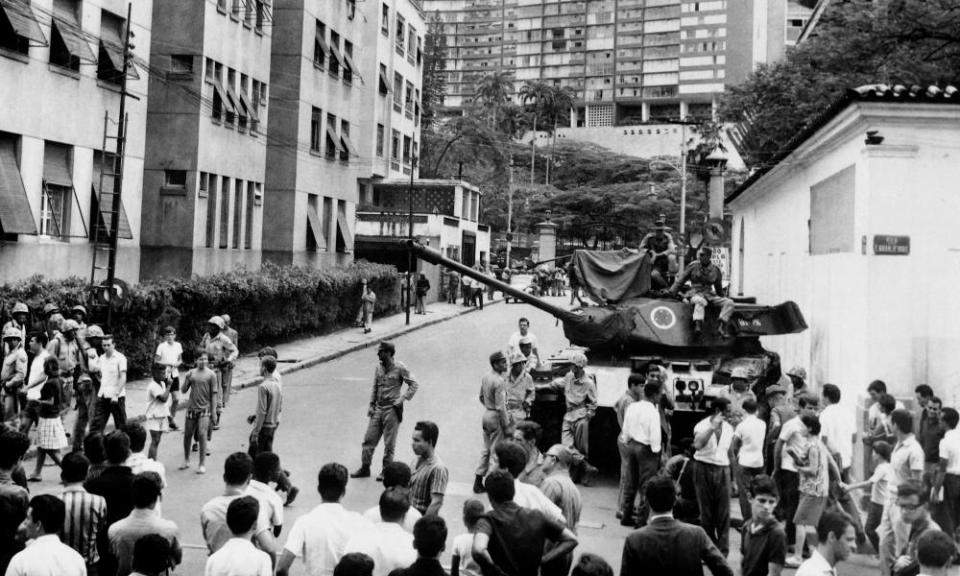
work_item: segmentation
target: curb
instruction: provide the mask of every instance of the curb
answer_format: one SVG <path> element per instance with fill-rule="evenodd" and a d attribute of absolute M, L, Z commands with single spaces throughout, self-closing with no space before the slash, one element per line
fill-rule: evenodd
<path fill-rule="evenodd" d="M 406 326 L 389 333 L 384 334 L 383 338 L 354 344 L 333 352 L 306 359 L 293 364 L 290 364 L 279 370 L 281 375 L 285 375 L 303 370 L 341 357 L 351 353 L 377 345 L 384 339 L 397 337 L 471 313 L 481 311 L 475 307 L 468 307 L 452 315 L 429 320 L 419 324 Z M 245 380 L 238 384 L 233 384 L 233 390 L 237 391 L 257 386 L 263 381 L 263 377 L 257 376 Z M 490 302 L 486 302 L 485 306 L 495 305 L 504 302 L 503 298 Z"/>

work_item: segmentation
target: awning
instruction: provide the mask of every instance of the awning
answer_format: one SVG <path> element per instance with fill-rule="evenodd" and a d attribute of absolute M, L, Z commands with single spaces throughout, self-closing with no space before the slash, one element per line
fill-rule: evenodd
<path fill-rule="evenodd" d="M 0 7 L 8 18 L 17 35 L 44 46 L 48 45 L 47 39 L 43 34 L 35 15 L 27 2 L 23 0 L 0 0 Z"/>
<path fill-rule="evenodd" d="M 228 96 L 222 85 L 219 81 L 215 81 L 214 84 L 215 89 L 220 98 L 227 113 L 236 114 L 236 109 L 231 101 Z"/>
<path fill-rule="evenodd" d="M 331 53 L 337 60 L 341 66 L 345 67 L 346 65 L 343 57 L 339 50 L 339 48 L 335 45 L 331 44 L 329 47 Z"/>
<path fill-rule="evenodd" d="M 44 149 L 44 158 L 43 179 L 46 183 L 58 186 L 69 187 L 73 187 L 70 162 L 70 150 L 68 146 L 47 143 Z"/>
<path fill-rule="evenodd" d="M 107 192 L 101 203 L 101 174 L 103 170 L 102 161 L 102 153 L 95 151 L 92 180 L 92 187 L 93 211 L 99 214 L 99 224 L 108 235 L 112 224 L 111 206 L 108 202 L 112 204 L 114 188 L 114 176 L 110 173 L 113 169 L 112 154 L 106 161 L 106 168 L 107 172 L 103 174 L 103 190 Z M 123 204 L 121 195 L 120 201 L 119 220 L 118 230 L 120 238 L 133 239 L 132 231 Z M 96 224 L 92 222 L 91 228 Z"/>
<path fill-rule="evenodd" d="M 326 129 L 328 138 L 333 142 L 338 152 L 342 151 L 342 146 L 339 138 L 332 125 L 328 122 Z"/>
<path fill-rule="evenodd" d="M 241 91 L 239 95 L 241 103 L 247 111 L 252 122 L 259 122 L 258 113 L 257 115 L 256 107 L 251 104 L 247 95 L 246 92 Z"/>
<path fill-rule="evenodd" d="M 329 55 L 330 51 L 328 46 L 322 33 L 318 30 L 315 35 L 315 40 L 320 47 L 324 54 L 325 55 Z"/>
<path fill-rule="evenodd" d="M 75 21 L 68 21 L 55 15 L 52 19 L 53 25 L 59 33 L 71 55 L 82 61 L 96 63 L 97 59 L 89 45 L 84 38 L 79 24 Z"/>
<path fill-rule="evenodd" d="M 348 52 L 344 52 L 343 55 L 347 67 L 349 68 L 353 75 L 360 79 L 363 83 L 363 79 L 359 72 L 358 68 L 355 64 L 351 56 Z"/>
<path fill-rule="evenodd" d="M 308 206 L 307 216 L 309 228 L 313 235 L 319 250 L 326 250 L 327 248 L 326 238 L 322 234 L 321 229 L 320 220 L 315 207 L 311 206 Z"/>
<path fill-rule="evenodd" d="M 124 51 L 122 45 L 118 45 L 112 42 L 101 39 L 100 45 L 111 65 L 118 75 L 122 73 L 123 65 Z M 141 79 L 137 71 L 135 65 L 131 61 L 127 71 L 127 77 L 134 79 Z"/>
<path fill-rule="evenodd" d="M 241 101 L 237 94 L 232 87 L 227 86 L 226 91 L 228 96 L 229 96 L 231 103 L 237 114 L 241 117 L 246 118 L 248 117 L 248 113 L 245 113 L 246 109 L 241 103 Z"/>
<path fill-rule="evenodd" d="M 350 139 L 348 134 L 344 133 L 341 136 L 341 142 L 348 152 L 349 155 L 355 157 L 359 157 L 357 150 Z"/>
<path fill-rule="evenodd" d="M 36 223 L 32 214 L 17 162 L 16 151 L 16 141 L 12 138 L 0 138 L 0 228 L 4 234 L 26 234 L 37 235 Z"/>
<path fill-rule="evenodd" d="M 338 211 L 337 218 L 337 231 L 340 235 L 347 250 L 352 250 L 354 243 L 352 233 L 347 225 L 347 220 L 345 214 Z"/>
<path fill-rule="evenodd" d="M 390 84 L 386 76 L 385 70 L 381 68 L 379 71 L 380 89 L 384 94 L 388 93 L 390 89 Z"/>

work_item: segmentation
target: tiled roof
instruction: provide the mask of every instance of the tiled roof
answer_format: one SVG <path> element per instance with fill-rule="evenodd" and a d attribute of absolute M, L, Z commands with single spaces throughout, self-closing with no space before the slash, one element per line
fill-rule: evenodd
<path fill-rule="evenodd" d="M 960 106 L 960 89 L 952 85 L 941 88 L 935 85 L 922 86 L 914 85 L 909 87 L 902 85 L 873 84 L 847 90 L 845 94 L 836 100 L 822 113 L 811 121 L 778 151 L 763 167 L 758 169 L 734 191 L 726 197 L 725 202 L 729 202 L 735 199 L 799 147 L 845 108 L 855 102 L 871 102 L 880 101 L 896 103 L 954 104 Z"/>

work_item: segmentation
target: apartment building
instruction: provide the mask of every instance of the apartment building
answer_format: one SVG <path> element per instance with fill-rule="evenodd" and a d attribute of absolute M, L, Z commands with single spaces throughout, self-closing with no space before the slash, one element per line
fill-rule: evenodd
<path fill-rule="evenodd" d="M 455 108 L 469 104 L 479 78 L 500 68 L 513 71 L 517 91 L 526 80 L 543 81 L 573 89 L 577 99 L 572 126 L 595 127 L 688 117 L 710 117 L 724 88 L 731 46 L 750 39 L 728 35 L 728 0 L 425 0 L 425 12 L 441 17 L 447 46 L 447 92 L 444 105 Z M 786 10 L 782 10 L 779 19 L 764 20 L 764 25 L 779 29 L 779 37 L 783 43 Z"/>
<path fill-rule="evenodd" d="M 728 9 L 729 37 L 739 39 L 728 44 L 726 81 L 728 85 L 740 84 L 760 64 L 771 64 L 783 58 L 789 48 L 796 44 L 813 11 L 808 0 L 743 0 L 730 4 Z"/>
<path fill-rule="evenodd" d="M 268 147 L 263 257 L 282 264 L 332 265 L 349 263 L 353 258 L 356 207 L 374 179 L 410 174 L 419 148 L 417 129 L 419 124 L 423 37 L 425 28 L 419 6 L 410 0 L 388 0 L 384 2 L 345 0 L 278 0 L 274 5 L 274 29 L 284 31 L 273 36 L 271 137 Z"/>
<path fill-rule="evenodd" d="M 142 264 L 141 278 L 201 275 L 229 270 L 241 265 L 253 269 L 260 267 L 267 153 L 269 111 L 271 38 L 275 30 L 268 3 L 260 0 L 211 0 L 204 2 L 155 3 L 154 10 L 155 33 L 152 43 L 151 93 L 157 96 L 148 106 L 146 159 L 144 164 Z"/>
<path fill-rule="evenodd" d="M 120 0 L 5 0 L 0 3 L 0 125 L 0 268 L 4 282 L 40 273 L 48 277 L 91 276 L 94 247 L 91 242 L 98 228 L 103 239 L 113 220 L 106 202 L 99 202 L 101 191 L 112 192 L 116 141 L 117 127 L 124 56 L 123 41 L 127 28 L 127 2 Z M 150 60 L 152 0 L 141 0 L 132 4 L 131 24 L 136 37 L 133 61 L 137 64 L 128 81 L 128 90 L 140 99 L 127 101 L 128 124 L 119 227 L 117 277 L 130 281 L 139 276 L 140 198 L 146 127 L 148 83 L 144 65 Z"/>

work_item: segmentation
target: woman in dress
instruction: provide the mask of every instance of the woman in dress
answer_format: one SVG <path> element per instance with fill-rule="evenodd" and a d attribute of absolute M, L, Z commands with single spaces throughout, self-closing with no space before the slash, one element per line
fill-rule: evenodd
<path fill-rule="evenodd" d="M 152 371 L 152 382 L 147 386 L 148 402 L 145 412 L 144 428 L 150 432 L 151 441 L 148 453 L 148 457 L 155 460 L 163 433 L 169 429 L 169 419 L 171 414 L 168 403 L 170 392 L 166 366 L 154 363 Z"/>
<path fill-rule="evenodd" d="M 47 455 L 60 467 L 59 451 L 69 445 L 67 439 L 60 415 L 62 401 L 59 375 L 60 371 L 59 363 L 56 357 L 51 356 L 45 359 L 43 365 L 44 372 L 47 378 L 42 387 L 39 403 L 39 417 L 37 439 L 37 456 L 35 470 L 28 480 L 32 482 L 41 482 L 42 471 Z"/>
<path fill-rule="evenodd" d="M 816 545 L 816 528 L 827 504 L 829 491 L 829 452 L 820 438 L 821 426 L 817 416 L 805 415 L 800 419 L 804 426 L 802 433 L 806 442 L 805 453 L 798 453 L 792 449 L 790 454 L 794 459 L 799 476 L 799 490 L 800 496 L 796 513 L 793 519 L 796 529 L 795 554 L 786 559 L 785 567 L 796 568 L 801 564 L 803 549 L 809 535 L 813 535 L 814 541 L 812 545 Z"/>

